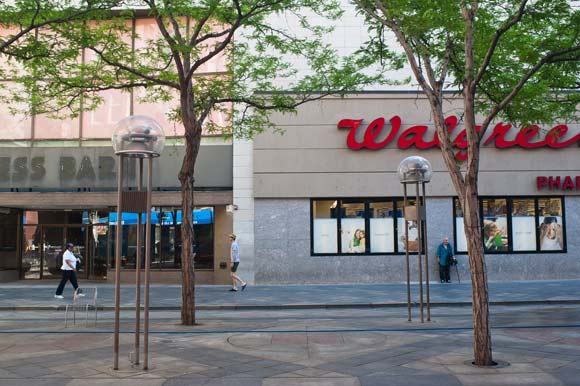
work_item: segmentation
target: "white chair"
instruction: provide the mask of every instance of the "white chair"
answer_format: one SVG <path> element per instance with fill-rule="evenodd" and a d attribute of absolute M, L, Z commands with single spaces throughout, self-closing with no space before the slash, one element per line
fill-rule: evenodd
<path fill-rule="evenodd" d="M 76 325 L 76 312 L 85 312 L 85 326 L 88 326 L 88 321 L 89 311 L 94 311 L 94 319 L 95 327 L 97 324 L 97 311 L 98 313 L 97 296 L 98 292 L 96 287 L 91 287 L 87 288 L 78 288 L 73 295 L 73 304 L 67 304 L 65 310 L 65 327 L 68 327 L 68 316 L 69 310 L 73 315 L 73 325 Z"/>

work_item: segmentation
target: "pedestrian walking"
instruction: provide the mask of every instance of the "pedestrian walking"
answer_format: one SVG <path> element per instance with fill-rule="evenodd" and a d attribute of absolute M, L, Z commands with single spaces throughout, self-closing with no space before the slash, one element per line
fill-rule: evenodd
<path fill-rule="evenodd" d="M 241 291 L 245 290 L 247 283 L 240 278 L 236 273 L 240 261 L 239 256 L 239 246 L 237 242 L 237 236 L 234 234 L 229 234 L 228 236 L 230 240 L 231 244 L 230 253 L 230 276 L 232 280 L 233 287 L 229 290 L 233 292 L 238 291 L 237 286 L 237 281 L 241 286 Z"/>
<path fill-rule="evenodd" d="M 451 283 L 450 276 L 450 266 L 456 262 L 452 246 L 449 242 L 448 237 L 444 237 L 442 243 L 438 246 L 436 254 L 437 263 L 439 264 L 439 269 L 440 279 L 441 283 Z"/>
<path fill-rule="evenodd" d="M 60 299 L 64 299 L 64 296 L 62 296 L 63 291 L 67 281 L 70 281 L 76 293 L 80 296 L 85 296 L 81 294 L 79 289 L 76 274 L 77 270 L 76 267 L 79 260 L 73 253 L 74 248 L 74 244 L 70 243 L 67 243 L 65 252 L 63 254 L 63 262 L 61 267 L 62 277 L 61 281 L 56 291 L 55 298 Z"/>

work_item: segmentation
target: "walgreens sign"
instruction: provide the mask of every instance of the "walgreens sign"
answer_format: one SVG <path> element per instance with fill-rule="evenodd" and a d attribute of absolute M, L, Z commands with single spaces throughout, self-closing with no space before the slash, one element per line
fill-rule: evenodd
<path fill-rule="evenodd" d="M 346 142 L 348 147 L 353 150 L 367 149 L 374 150 L 383 148 L 391 143 L 395 143 L 399 149 L 407 149 L 414 146 L 419 149 L 429 149 L 441 146 L 436 131 L 433 136 L 427 137 L 428 126 L 424 125 L 413 126 L 403 131 L 399 135 L 402 123 L 401 117 L 394 115 L 387 126 L 385 118 L 378 118 L 374 120 L 364 129 L 360 128 L 363 119 L 341 119 L 336 127 L 340 129 L 349 129 Z M 546 147 L 556 149 L 570 146 L 580 141 L 580 133 L 566 140 L 563 139 L 569 130 L 567 125 L 558 125 L 545 132 L 541 132 L 538 126 L 534 125 L 519 129 L 513 140 L 505 139 L 512 128 L 511 124 L 500 123 L 496 124 L 488 138 L 484 141 L 484 145 L 493 144 L 496 148 L 501 149 L 516 147 L 531 149 Z M 455 156 L 460 160 L 467 160 L 466 150 L 468 146 L 465 129 L 453 134 L 459 121 L 455 115 L 445 118 L 445 123 L 454 148 L 458 149 Z M 481 127 L 477 125 L 476 130 L 480 131 Z M 365 132 L 360 135 L 359 130 Z M 363 138 L 359 142 L 358 138 Z"/>

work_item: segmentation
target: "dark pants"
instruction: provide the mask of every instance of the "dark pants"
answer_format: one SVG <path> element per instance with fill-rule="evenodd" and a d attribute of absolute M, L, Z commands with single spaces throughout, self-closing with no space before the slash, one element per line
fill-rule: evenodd
<path fill-rule="evenodd" d="M 65 286 L 68 280 L 69 282 L 69 279 L 74 289 L 77 290 L 78 286 L 76 274 L 77 273 L 71 270 L 62 270 L 62 278 L 60 283 L 56 291 L 56 295 L 62 295 Z"/>
<path fill-rule="evenodd" d="M 446 282 L 450 281 L 450 265 L 439 265 L 439 269 L 440 279 L 442 282 Z"/>

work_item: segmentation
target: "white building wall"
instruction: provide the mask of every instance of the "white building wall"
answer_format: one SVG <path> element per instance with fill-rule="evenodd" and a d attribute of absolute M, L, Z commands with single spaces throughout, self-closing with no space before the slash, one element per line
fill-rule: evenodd
<path fill-rule="evenodd" d="M 233 231 L 237 236 L 240 249 L 240 260 L 239 275 L 250 284 L 254 284 L 255 269 L 254 236 L 254 202 L 253 179 L 253 142 L 248 140 L 234 139 L 233 150 L 233 202 L 234 206 L 233 211 Z"/>

